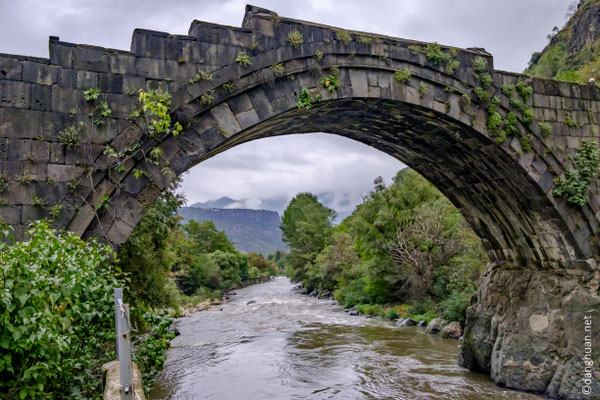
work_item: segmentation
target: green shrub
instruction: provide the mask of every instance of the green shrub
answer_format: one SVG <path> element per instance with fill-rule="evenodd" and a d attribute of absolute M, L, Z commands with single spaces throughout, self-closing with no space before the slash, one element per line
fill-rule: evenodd
<path fill-rule="evenodd" d="M 401 83 L 405 83 L 409 80 L 411 76 L 411 72 L 406 68 L 402 70 L 396 70 L 393 75 L 393 76 L 396 81 Z"/>
<path fill-rule="evenodd" d="M 386 314 L 386 318 L 390 319 L 391 320 L 395 320 L 399 318 L 399 316 L 398 312 L 394 309 L 393 308 L 388 310 L 387 310 Z"/>
<path fill-rule="evenodd" d="M 439 303 L 443 318 L 449 321 L 459 321 L 463 326 L 466 319 L 466 311 L 470 303 L 471 295 L 473 295 L 469 292 L 457 293 L 459 292 L 453 292 L 449 297 Z"/>
<path fill-rule="evenodd" d="M 426 325 L 428 325 L 433 319 L 438 318 L 438 314 L 434 311 L 428 311 L 428 312 L 421 314 L 407 314 L 407 317 L 417 322 L 424 321 L 425 321 Z"/>
<path fill-rule="evenodd" d="M 143 321 L 149 325 L 149 331 L 141 342 L 136 347 L 136 351 L 133 358 L 138 365 L 142 374 L 143 385 L 146 392 L 150 389 L 157 373 L 161 370 L 163 365 L 166 360 L 166 353 L 171 344 L 168 342 L 176 336 L 169 328 L 174 320 L 164 311 L 162 310 L 156 313 L 150 311 L 143 314 Z"/>
<path fill-rule="evenodd" d="M 27 233 L 29 240 L 12 244 L 0 243 L 3 278 L 0 282 L 0 344 L 3 354 L 0 364 L 0 394 L 3 399 L 100 399 L 102 395 L 100 366 L 114 358 L 114 309 L 113 288 L 123 286 L 114 276 L 110 261 L 114 254 L 108 246 L 82 241 L 76 234 L 58 233 L 42 221 L 33 224 Z M 11 238 L 8 230 L 3 229 L 4 238 Z"/>

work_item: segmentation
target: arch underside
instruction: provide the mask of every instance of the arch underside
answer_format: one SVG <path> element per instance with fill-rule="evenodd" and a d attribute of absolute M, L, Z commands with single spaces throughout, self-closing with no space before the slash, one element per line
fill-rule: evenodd
<path fill-rule="evenodd" d="M 500 263 L 507 262 L 545 266 L 574 259 L 572 240 L 554 207 L 543 192 L 514 158 L 488 138 L 472 128 L 442 113 L 394 100 L 359 98 L 347 98 L 316 103 L 310 110 L 292 109 L 261 122 L 231 137 L 212 149 L 209 144 L 205 151 L 173 163 L 174 169 L 184 172 L 204 160 L 239 144 L 261 138 L 298 133 L 324 132 L 340 135 L 362 142 L 398 159 L 418 172 L 431 182 L 458 208 L 481 239 L 492 261 Z M 196 148 L 199 141 L 186 133 L 178 139 Z M 206 126 L 201 126 L 202 131 L 206 133 Z"/>

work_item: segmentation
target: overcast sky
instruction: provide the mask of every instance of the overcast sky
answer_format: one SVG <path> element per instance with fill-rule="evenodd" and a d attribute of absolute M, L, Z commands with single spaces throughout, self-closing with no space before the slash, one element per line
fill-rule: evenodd
<path fill-rule="evenodd" d="M 482 47 L 494 55 L 495 68 L 519 72 L 523 70 L 532 52 L 541 50 L 547 43 L 546 35 L 556 26 L 562 27 L 570 0 L 305 0 L 297 1 L 253 0 L 254 5 L 270 9 L 282 16 L 416 40 L 429 41 L 460 47 Z M 185 175 L 183 189 L 190 203 L 228 196 L 237 199 L 247 199 L 245 205 L 260 207 L 259 199 L 290 198 L 297 192 L 329 193 L 329 204 L 343 213 L 350 211 L 371 188 L 373 179 L 381 175 L 388 181 L 403 164 L 385 154 L 354 141 L 332 135 L 313 134 L 264 139 L 241 145 L 202 163 Z M 186 35 L 192 19 L 237 26 L 241 25 L 246 1 L 240 0 L 16 0 L 0 0 L 0 53 L 48 57 L 48 36 L 58 36 L 65 41 L 129 50 L 133 29 L 143 28 Z"/>

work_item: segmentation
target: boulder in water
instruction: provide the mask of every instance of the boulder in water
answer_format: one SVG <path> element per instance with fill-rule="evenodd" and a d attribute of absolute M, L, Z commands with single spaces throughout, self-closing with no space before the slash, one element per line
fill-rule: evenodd
<path fill-rule="evenodd" d="M 247 302 L 246 305 L 252 304 L 257 302 L 256 301 L 256 300 L 251 300 Z"/>
<path fill-rule="evenodd" d="M 402 327 L 414 326 L 417 324 L 416 321 L 413 320 L 409 318 L 405 319 L 399 319 L 396 323 L 397 326 Z"/>
<path fill-rule="evenodd" d="M 426 325 L 426 321 L 424 320 L 422 320 L 418 322 L 417 325 L 418 327 L 422 327 Z"/>
<path fill-rule="evenodd" d="M 442 331 L 442 337 L 445 338 L 459 339 L 462 335 L 462 328 L 459 322 L 458 321 L 454 321 L 444 327 Z"/>
<path fill-rule="evenodd" d="M 354 309 L 352 309 L 349 311 L 349 315 L 354 316 L 360 315 L 359 314 L 358 310 Z"/>
<path fill-rule="evenodd" d="M 426 329 L 426 332 L 432 334 L 436 334 L 438 333 L 448 324 L 447 321 L 441 318 L 434 318 L 429 324 Z"/>

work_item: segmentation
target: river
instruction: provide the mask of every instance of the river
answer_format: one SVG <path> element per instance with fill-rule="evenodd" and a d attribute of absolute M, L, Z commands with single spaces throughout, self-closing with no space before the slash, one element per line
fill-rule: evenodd
<path fill-rule="evenodd" d="M 351 316 L 331 300 L 322 300 L 295 293 L 289 279 L 279 276 L 275 280 L 241 289 L 226 303 L 175 321 L 181 335 L 174 339 L 163 370 L 157 378 L 149 399 L 177 400 L 200 399 L 222 400 L 349 399 L 541 399 L 535 395 L 507 390 L 496 386 L 488 376 L 471 372 L 457 365 L 458 341 L 424 333 L 424 327 L 397 328 L 391 321 L 361 316 Z"/>

